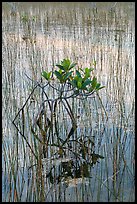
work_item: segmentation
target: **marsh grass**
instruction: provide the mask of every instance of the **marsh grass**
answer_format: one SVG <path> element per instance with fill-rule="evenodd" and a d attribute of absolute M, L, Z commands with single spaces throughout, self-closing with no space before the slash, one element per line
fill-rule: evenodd
<path fill-rule="evenodd" d="M 66 201 L 85 201 L 89 202 L 93 201 L 97 202 L 104 201 L 125 201 L 132 202 L 135 198 L 134 178 L 135 170 L 135 147 L 134 143 L 135 133 L 134 129 L 135 125 L 134 119 L 135 107 L 135 101 L 134 97 L 135 89 L 134 84 L 135 80 L 134 43 L 134 3 L 118 3 L 115 8 L 111 9 L 102 8 L 101 4 L 97 3 L 97 9 L 93 8 L 89 2 L 83 4 L 71 3 L 67 4 L 63 3 L 55 4 L 57 3 L 18 3 L 15 15 L 11 14 L 10 9 L 10 5 L 5 2 L 3 6 L 2 14 L 3 18 L 2 29 L 2 99 L 3 103 L 2 116 L 3 121 L 2 144 L 2 200 L 11 202 Z M 41 72 L 45 70 L 49 71 L 55 69 L 55 65 L 62 59 L 67 57 L 77 62 L 79 67 L 89 67 L 94 58 L 97 63 L 94 73 L 106 88 L 93 98 L 83 100 L 75 99 L 69 101 L 74 113 L 77 117 L 78 127 L 71 140 L 75 140 L 78 138 L 90 137 L 94 144 L 94 151 L 99 154 L 104 156 L 105 160 L 100 160 L 90 171 L 91 177 L 86 180 L 73 179 L 68 181 L 65 185 L 61 182 L 52 184 L 43 172 L 44 160 L 40 156 L 41 146 L 36 137 L 32 134 L 30 129 L 42 101 L 42 93 L 40 88 L 35 89 L 33 94 L 24 110 L 20 114 L 16 122 L 19 128 L 24 134 L 39 160 L 37 161 L 31 150 L 24 139 L 14 126 L 12 122 L 14 118 L 29 96 L 35 85 L 35 81 L 41 81 Z M 58 130 L 61 138 L 63 139 L 70 127 L 69 117 L 64 110 L 63 106 L 59 103 L 56 117 Z M 49 145 L 48 154 L 49 157 L 58 150 Z M 51 136 L 50 144 L 55 141 L 54 130 L 50 132 Z M 72 150 L 77 153 L 78 150 L 77 143 L 73 143 Z M 51 97 L 55 96 L 55 92 L 46 91 Z M 53 171 L 55 178 L 57 173 L 55 169 Z M 67 156 L 72 155 L 68 149 Z M 27 76 L 34 80 L 32 82 Z"/>

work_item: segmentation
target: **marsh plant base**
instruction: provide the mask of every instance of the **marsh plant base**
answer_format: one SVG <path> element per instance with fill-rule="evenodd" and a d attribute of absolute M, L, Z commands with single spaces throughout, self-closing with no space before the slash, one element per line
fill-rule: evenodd
<path fill-rule="evenodd" d="M 13 123 L 21 135 L 25 140 L 38 162 L 42 159 L 43 159 L 50 160 L 50 164 L 46 170 L 46 176 L 52 184 L 58 183 L 70 179 L 91 178 L 90 172 L 92 167 L 97 163 L 99 159 L 103 159 L 104 157 L 100 155 L 95 153 L 94 148 L 95 148 L 95 144 L 91 136 L 84 136 L 77 131 L 78 126 L 77 119 L 78 121 L 77 113 L 78 111 L 77 104 L 73 106 L 74 99 L 76 104 L 78 100 L 84 100 L 92 95 L 104 87 L 99 84 L 96 77 L 91 75 L 94 69 L 93 67 L 89 68 L 74 68 L 78 63 L 73 63 L 68 59 L 64 59 L 61 63 L 56 65 L 59 69 L 52 72 L 43 71 L 42 76 L 46 79 L 47 83 L 43 85 L 43 82 L 37 82 L 27 77 L 36 84 L 27 99 L 23 106 L 19 111 L 14 119 Z M 27 111 L 29 110 L 32 98 L 34 98 L 34 91 L 40 87 L 41 95 L 41 104 L 39 100 L 37 105 L 32 113 L 32 118 L 29 118 L 30 123 L 29 125 L 25 122 L 28 121 Z M 24 130 L 26 125 L 30 127 L 30 133 L 35 141 L 35 145 L 33 148 L 30 144 L 27 138 L 24 134 Z M 44 168 L 44 164 L 42 160 L 43 166 Z"/>

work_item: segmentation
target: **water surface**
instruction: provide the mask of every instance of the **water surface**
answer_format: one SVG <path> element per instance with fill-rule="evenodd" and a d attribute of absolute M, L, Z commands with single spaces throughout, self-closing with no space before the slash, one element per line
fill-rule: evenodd
<path fill-rule="evenodd" d="M 125 201 L 130 202 L 134 201 L 135 195 L 134 180 L 135 160 L 134 155 L 135 146 L 134 142 L 135 136 L 135 121 L 134 123 L 135 111 L 135 2 L 96 2 L 96 4 L 88 2 L 44 2 L 10 3 L 6 2 L 2 4 L 2 93 L 3 107 L 2 112 L 3 134 L 3 145 L 2 164 L 3 176 L 2 187 L 3 201 L 32 201 L 36 202 L 41 201 L 93 201 L 97 202 L 102 201 Z M 96 65 L 94 72 L 101 84 L 107 86 L 98 92 L 101 100 L 97 96 L 84 102 L 78 101 L 79 113 L 80 117 L 78 122 L 79 126 L 77 130 L 77 134 L 94 138 L 95 146 L 95 152 L 104 156 L 106 158 L 101 160 L 91 170 L 91 178 L 84 180 L 71 181 L 67 187 L 63 182 L 53 186 L 48 179 L 44 178 L 44 184 L 39 184 L 40 175 L 36 167 L 28 169 L 31 165 L 37 163 L 34 158 L 30 149 L 12 123 L 13 119 L 28 97 L 34 86 L 34 83 L 26 77 L 26 73 L 31 79 L 40 81 L 42 69 L 49 70 L 55 69 L 55 64 L 67 57 L 78 64 L 79 67 L 89 67 L 95 59 Z M 37 88 L 33 96 L 36 101 L 29 106 L 30 100 L 25 108 L 25 126 L 24 133 L 27 137 L 30 143 L 34 144 L 34 139 L 30 130 L 30 126 L 42 101 L 41 94 L 41 89 Z M 59 125 L 62 137 L 63 137 L 65 129 L 61 121 Z M 64 124 L 69 127 L 70 121 L 64 114 L 62 118 L 66 118 Z M 53 93 L 48 90 L 46 92 L 52 96 Z M 22 129 L 21 122 L 19 122 L 21 130 Z M 22 120 L 21 115 L 18 120 Z"/>

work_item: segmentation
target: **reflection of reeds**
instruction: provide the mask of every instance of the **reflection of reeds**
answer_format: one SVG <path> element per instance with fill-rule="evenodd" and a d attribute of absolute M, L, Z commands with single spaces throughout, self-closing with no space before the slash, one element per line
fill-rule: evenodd
<path fill-rule="evenodd" d="M 28 12 L 29 22 L 25 24 L 22 20 L 24 13 L 23 6 L 17 16 L 12 16 L 4 11 L 3 20 L 3 36 L 2 47 L 3 60 L 2 62 L 3 68 L 2 74 L 3 88 L 3 161 L 3 201 L 35 201 L 44 201 L 45 194 L 44 189 L 50 189 L 51 185 L 43 179 L 41 160 L 38 164 L 32 154 L 24 140 L 13 127 L 10 121 L 12 121 L 19 109 L 23 105 L 31 91 L 29 89 L 35 84 L 24 77 L 24 72 L 35 80 L 40 80 L 42 69 L 53 70 L 53 66 L 61 59 L 68 56 L 74 61 L 78 60 L 79 66 L 89 66 L 94 57 L 97 62 L 97 67 L 95 71 L 106 87 L 104 91 L 99 97 L 103 100 L 98 102 L 98 97 L 85 101 L 79 102 L 80 110 L 80 115 L 77 110 L 75 98 L 72 103 L 74 112 L 79 114 L 78 124 L 80 122 L 80 127 L 73 136 L 73 139 L 77 139 L 81 135 L 94 136 L 97 150 L 104 153 L 105 159 L 100 162 L 99 168 L 95 167 L 91 172 L 93 178 L 87 188 L 83 186 L 83 191 L 85 194 L 81 199 L 91 199 L 95 201 L 100 201 L 104 200 L 103 194 L 106 195 L 105 201 L 132 201 L 134 200 L 134 193 L 132 189 L 127 189 L 128 183 L 132 182 L 134 167 L 133 161 L 134 157 L 134 127 L 133 123 L 134 119 L 134 44 L 133 46 L 134 39 L 133 28 L 128 19 L 129 12 L 121 12 L 121 9 L 107 12 L 99 9 L 93 13 L 93 9 L 88 6 L 75 7 L 60 6 L 61 9 L 57 9 L 58 5 L 53 8 L 49 5 L 46 8 L 41 4 L 45 10 L 29 10 L 28 3 L 26 9 Z M 24 126 L 18 121 L 19 126 L 24 132 L 36 154 L 40 158 L 37 148 L 41 148 L 36 137 L 32 137 L 32 133 L 28 130 L 33 121 L 31 112 L 38 108 L 35 104 L 32 109 L 33 104 L 20 116 L 20 120 L 24 119 Z M 70 131 L 70 125 L 63 107 L 59 104 L 56 117 L 57 123 L 57 128 L 62 139 Z M 61 187 L 54 186 L 56 191 L 51 196 L 51 200 L 61 200 Z M 37 91 L 35 93 L 36 99 L 35 103 L 39 106 L 39 102 L 42 94 Z M 65 122 L 63 127 L 60 122 L 60 112 L 63 112 L 62 118 Z M 80 200 L 80 193 L 77 189 L 77 201 Z M 32 13 L 37 17 L 35 22 L 32 18 Z M 26 170 L 29 166 L 30 168 L 26 179 Z M 73 151 L 77 150 L 77 146 L 73 146 Z M 132 168 L 130 168 L 129 161 L 131 157 L 131 164 Z M 108 120 L 106 117 L 104 110 L 107 112 Z M 52 135 L 52 142 L 56 139 Z M 51 146 L 50 151 L 54 151 Z M 84 187 L 88 193 L 86 195 Z M 116 131 L 116 127 L 120 128 Z M 114 183 L 114 191 L 112 187 Z M 123 29 L 123 32 L 118 31 Z M 65 194 L 65 199 L 68 199 Z"/>

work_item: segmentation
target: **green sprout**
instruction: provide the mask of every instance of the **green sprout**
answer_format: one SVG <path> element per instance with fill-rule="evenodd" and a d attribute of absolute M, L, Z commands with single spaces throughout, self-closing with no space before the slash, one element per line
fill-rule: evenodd
<path fill-rule="evenodd" d="M 61 84 L 70 84 L 74 90 L 75 93 L 85 93 L 90 95 L 91 94 L 94 92 L 96 92 L 101 89 L 105 87 L 106 86 L 100 86 L 102 85 L 98 82 L 96 77 L 94 76 L 92 76 L 92 70 L 93 72 L 94 68 L 87 68 L 89 67 L 84 68 L 80 68 L 76 69 L 76 67 L 77 63 L 73 63 L 67 58 L 68 59 L 63 59 L 60 64 L 56 64 L 56 67 L 58 67 L 58 70 L 53 71 L 53 74 L 52 72 L 48 72 L 44 71 L 42 72 L 42 76 L 47 80 L 49 81 L 51 78 L 51 73 L 55 76 L 55 77 L 60 83 Z M 96 65 L 96 63 L 94 60 L 94 65 Z"/>

